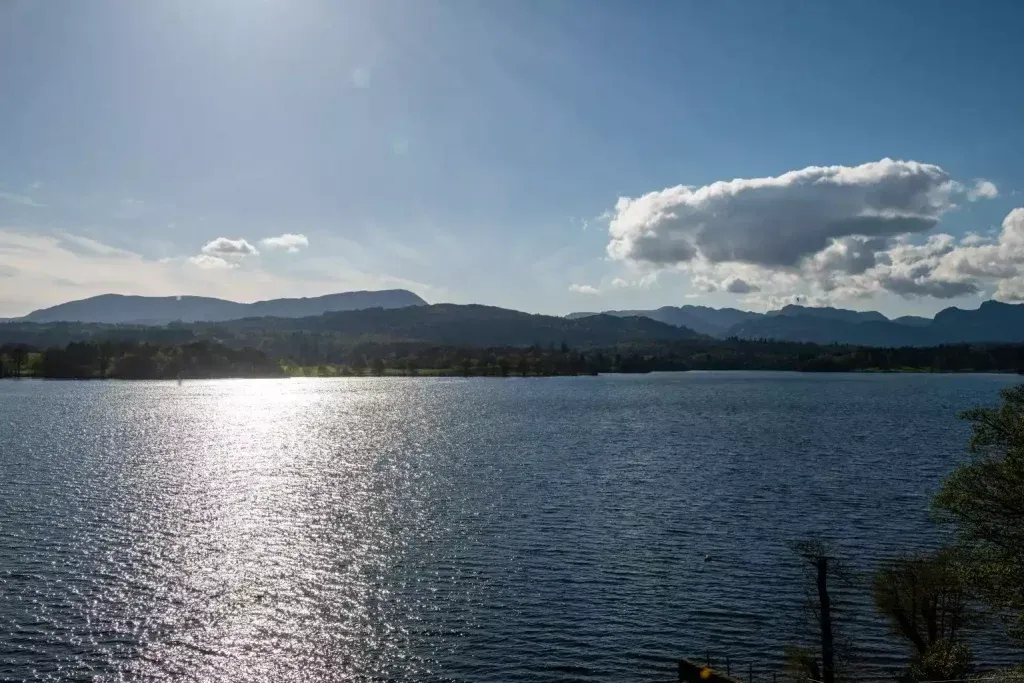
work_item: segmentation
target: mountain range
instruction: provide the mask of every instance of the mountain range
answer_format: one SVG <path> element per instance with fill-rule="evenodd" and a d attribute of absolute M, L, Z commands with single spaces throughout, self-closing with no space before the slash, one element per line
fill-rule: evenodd
<path fill-rule="evenodd" d="M 247 304 L 207 297 L 149 297 L 108 294 L 41 309 L 3 325 L 7 333 L 15 333 L 18 323 L 46 323 L 64 322 L 107 325 L 161 325 L 184 322 L 200 326 L 231 323 L 231 330 L 302 330 L 328 332 L 350 338 L 406 339 L 453 345 L 525 345 L 536 344 L 605 345 L 628 341 L 664 341 L 686 339 L 754 339 L 882 347 L 923 346 L 971 342 L 1024 343 L 1024 306 L 986 300 L 978 309 L 947 308 L 932 318 L 909 316 L 890 319 L 878 312 L 792 305 L 766 313 L 691 305 L 653 309 L 571 313 L 565 317 L 537 315 L 488 306 L 444 304 L 431 305 L 409 290 L 393 290 L 348 292 L 310 298 L 276 299 Z M 26 327 L 15 335 L 30 334 Z"/>
<path fill-rule="evenodd" d="M 45 323 L 52 322 L 78 322 L 120 324 L 166 324 L 172 322 L 213 322 L 255 317 L 299 318 L 333 312 L 377 308 L 387 309 L 427 305 L 426 301 L 408 290 L 396 289 L 376 291 L 355 291 L 308 298 L 286 298 L 244 303 L 209 297 L 189 296 L 154 297 L 107 294 L 65 303 L 32 312 L 16 321 Z"/>
<path fill-rule="evenodd" d="M 671 325 L 682 326 L 714 338 L 767 339 L 824 344 L 849 344 L 863 346 L 927 346 L 969 342 L 1024 343 L 1024 306 L 986 300 L 978 309 L 968 310 L 953 307 L 942 310 L 932 319 L 916 316 L 907 316 L 891 319 L 876 311 L 858 311 L 825 307 L 821 308 L 791 305 L 764 314 L 728 308 L 718 309 L 701 306 L 664 307 L 652 310 L 607 311 L 602 314 L 622 317 L 645 316 Z M 581 319 L 593 313 L 573 313 L 566 317 Z"/>

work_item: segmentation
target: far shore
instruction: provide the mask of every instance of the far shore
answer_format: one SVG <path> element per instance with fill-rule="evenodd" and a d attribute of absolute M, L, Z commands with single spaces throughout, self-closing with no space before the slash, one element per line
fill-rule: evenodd
<path fill-rule="evenodd" d="M 659 370 L 640 372 L 613 372 L 566 374 L 506 374 L 475 373 L 467 374 L 453 370 L 426 369 L 419 371 L 390 370 L 380 374 L 356 374 L 352 373 L 324 374 L 297 374 L 233 375 L 190 377 L 54 377 L 31 375 L 0 377 L 0 381 L 105 382 L 124 382 L 128 381 L 163 382 L 216 380 L 289 379 L 368 379 L 391 378 L 464 378 L 519 379 L 564 378 L 662 374 L 707 373 L 761 373 L 770 374 L 793 373 L 823 375 L 862 374 L 931 374 L 954 375 L 974 374 L 993 375 L 1024 375 L 1017 370 L 946 370 L 910 368 L 892 369 L 859 369 L 839 372 L 823 370 L 777 369 L 750 369 L 734 368 L 729 369 Z"/>

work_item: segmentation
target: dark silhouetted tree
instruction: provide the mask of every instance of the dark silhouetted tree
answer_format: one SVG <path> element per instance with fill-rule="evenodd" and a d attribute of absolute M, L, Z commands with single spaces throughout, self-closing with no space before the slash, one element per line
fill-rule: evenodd
<path fill-rule="evenodd" d="M 904 639 L 912 648 L 909 667 L 904 678 L 911 681 L 959 679 L 968 673 L 972 657 L 970 645 L 960 639 L 962 632 L 973 621 L 966 573 L 952 550 L 944 549 L 932 553 L 898 558 L 885 563 L 874 575 L 874 599 L 878 611 L 889 620 L 894 634 Z"/>

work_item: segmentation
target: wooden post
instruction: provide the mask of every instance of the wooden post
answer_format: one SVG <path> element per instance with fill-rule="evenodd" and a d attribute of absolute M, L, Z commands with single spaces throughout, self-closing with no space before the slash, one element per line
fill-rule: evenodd
<path fill-rule="evenodd" d="M 748 665 L 748 683 L 752 683 L 752 663 L 751 663 L 749 664 Z"/>
<path fill-rule="evenodd" d="M 711 667 L 710 650 L 706 650 L 706 663 L 709 669 Z"/>
<path fill-rule="evenodd" d="M 726 666 L 727 676 L 731 676 L 731 671 L 730 660 L 728 656 L 726 656 Z"/>

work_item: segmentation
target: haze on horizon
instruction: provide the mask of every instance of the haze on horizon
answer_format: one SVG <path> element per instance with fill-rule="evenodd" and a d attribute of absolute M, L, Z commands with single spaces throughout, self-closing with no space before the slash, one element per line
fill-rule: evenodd
<path fill-rule="evenodd" d="M 763 310 L 794 302 L 927 316 L 952 305 L 974 309 L 984 299 L 1024 300 L 1024 96 L 1017 35 L 1024 9 L 1016 2 L 762 3 L 752 0 L 650 4 L 567 2 L 173 0 L 66 3 L 7 0 L 0 10 L 0 318 L 102 293 L 215 296 L 242 302 L 367 289 L 407 288 L 431 302 L 481 303 L 544 313 L 693 304 Z"/>

